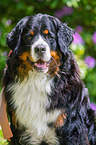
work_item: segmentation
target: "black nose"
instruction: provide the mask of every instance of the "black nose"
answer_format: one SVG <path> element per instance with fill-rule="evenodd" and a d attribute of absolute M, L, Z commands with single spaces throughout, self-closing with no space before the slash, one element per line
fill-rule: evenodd
<path fill-rule="evenodd" d="M 34 49 L 35 53 L 39 54 L 40 55 L 44 54 L 46 51 L 46 47 L 45 46 L 41 44 L 42 45 L 37 45 Z"/>

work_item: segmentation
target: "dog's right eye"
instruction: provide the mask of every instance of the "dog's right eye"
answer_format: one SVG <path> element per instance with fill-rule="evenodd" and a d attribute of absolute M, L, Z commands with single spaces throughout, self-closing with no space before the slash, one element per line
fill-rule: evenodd
<path fill-rule="evenodd" d="M 32 35 L 27 35 L 23 38 L 27 41 L 28 41 L 32 40 Z"/>
<path fill-rule="evenodd" d="M 27 34 L 23 35 L 23 40 L 26 42 L 30 42 L 32 40 L 33 36 L 30 34 Z"/>

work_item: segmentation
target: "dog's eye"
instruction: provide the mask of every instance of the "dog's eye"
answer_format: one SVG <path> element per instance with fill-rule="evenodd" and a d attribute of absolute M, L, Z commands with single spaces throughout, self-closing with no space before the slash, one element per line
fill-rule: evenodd
<path fill-rule="evenodd" d="M 47 37 L 51 42 L 53 39 L 54 38 L 50 35 L 48 35 Z"/>
<path fill-rule="evenodd" d="M 32 37 L 30 36 L 28 37 L 29 41 Z"/>
<path fill-rule="evenodd" d="M 25 41 L 29 41 L 32 40 L 32 35 L 25 35 L 25 37 L 23 37 Z"/>
<path fill-rule="evenodd" d="M 50 36 L 48 36 L 48 39 L 52 39 L 52 37 Z"/>

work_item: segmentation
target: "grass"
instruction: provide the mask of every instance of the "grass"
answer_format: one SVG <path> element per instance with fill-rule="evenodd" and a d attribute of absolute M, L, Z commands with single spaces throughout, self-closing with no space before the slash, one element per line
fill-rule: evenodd
<path fill-rule="evenodd" d="M 0 145 L 8 145 L 6 142 L 6 141 L 3 137 L 2 131 L 0 129 Z"/>

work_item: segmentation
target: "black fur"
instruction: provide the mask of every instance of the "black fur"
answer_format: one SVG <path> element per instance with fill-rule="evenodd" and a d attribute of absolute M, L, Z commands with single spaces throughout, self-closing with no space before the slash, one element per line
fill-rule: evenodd
<path fill-rule="evenodd" d="M 48 43 L 50 43 L 51 49 L 55 51 L 60 51 L 62 55 L 60 61 L 60 65 L 58 73 L 59 77 L 58 76 L 54 74 L 54 82 L 52 88 L 52 93 L 48 96 L 51 101 L 50 107 L 46 109 L 49 111 L 56 109 L 64 109 L 67 115 L 64 124 L 64 126 L 56 128 L 56 133 L 59 140 L 60 145 L 95 145 L 96 143 L 96 124 L 95 115 L 94 111 L 91 110 L 89 98 L 87 90 L 84 85 L 80 78 L 78 66 L 77 65 L 73 55 L 71 51 L 68 47 L 71 43 L 73 39 L 72 34 L 73 36 L 73 30 L 66 25 L 59 21 L 57 18 L 47 15 L 38 14 L 38 15 L 26 17 L 21 20 L 16 26 L 7 36 L 7 44 L 13 51 L 10 55 L 7 60 L 7 68 L 4 75 L 3 82 L 4 89 L 4 93 L 7 103 L 8 113 L 10 117 L 11 124 L 11 128 L 14 136 L 11 140 L 10 145 L 20 145 L 20 136 L 24 131 L 26 128 L 24 127 L 23 126 L 21 130 L 16 129 L 14 124 L 12 124 L 12 112 L 14 109 L 11 104 L 12 92 L 8 91 L 7 88 L 12 82 L 17 81 L 18 81 L 19 76 L 17 67 L 18 68 L 20 66 L 21 60 L 19 59 L 19 55 L 20 55 L 25 51 L 30 51 L 30 43 L 27 38 L 27 34 L 25 40 L 24 38 L 23 40 L 23 35 L 28 33 L 28 29 L 30 28 L 34 29 L 34 25 L 37 28 L 42 27 L 42 23 L 51 32 L 53 36 L 50 38 L 48 38 Z M 41 145 L 47 145 L 47 143 L 42 142 Z M 23 145 L 27 144 L 26 141 L 22 143 Z M 33 38 L 31 42 L 35 41 L 36 37 L 35 39 Z M 15 80 L 16 75 L 17 76 L 17 80 Z"/>

